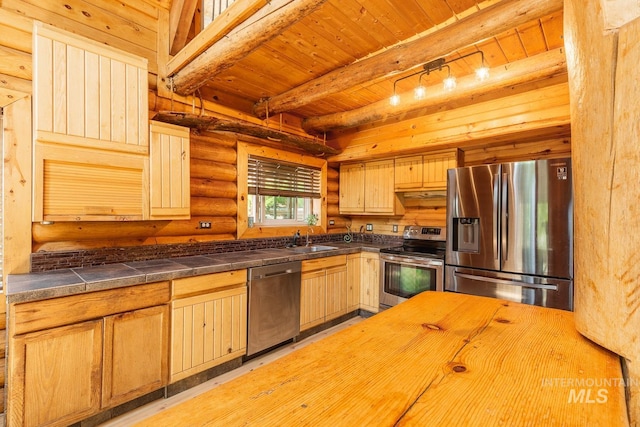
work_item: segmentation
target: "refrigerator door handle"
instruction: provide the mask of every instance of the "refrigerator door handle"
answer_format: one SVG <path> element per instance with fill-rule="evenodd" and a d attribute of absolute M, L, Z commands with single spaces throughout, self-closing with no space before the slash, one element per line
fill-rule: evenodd
<path fill-rule="evenodd" d="M 524 287 L 528 288 L 539 289 L 552 290 L 557 291 L 558 287 L 555 285 L 537 284 L 533 284 L 524 282 L 516 281 L 505 279 L 494 278 L 482 276 L 477 276 L 463 273 L 455 272 L 454 275 L 458 277 L 471 280 L 482 281 L 498 284 L 511 285 Z"/>
<path fill-rule="evenodd" d="M 499 214 L 500 216 L 499 207 L 499 174 L 495 174 L 493 177 L 493 235 L 492 241 L 493 245 L 494 260 L 499 260 L 498 244 L 498 240 L 500 235 L 499 230 Z"/>
<path fill-rule="evenodd" d="M 509 173 L 503 173 L 502 178 L 502 219 L 501 224 L 502 228 L 501 233 L 501 245 L 502 257 L 503 261 L 508 261 L 508 253 L 509 223 L 509 215 L 508 204 L 509 200 L 508 195 L 508 185 Z"/>

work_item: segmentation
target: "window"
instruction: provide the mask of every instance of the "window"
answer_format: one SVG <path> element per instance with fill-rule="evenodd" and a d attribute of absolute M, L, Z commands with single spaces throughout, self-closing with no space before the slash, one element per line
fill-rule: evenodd
<path fill-rule="evenodd" d="M 248 172 L 247 176 L 248 192 L 247 214 L 249 219 L 249 224 L 270 225 L 297 225 L 304 224 L 310 215 L 320 216 L 321 196 L 321 170 L 310 166 L 250 155 L 248 159 Z"/>

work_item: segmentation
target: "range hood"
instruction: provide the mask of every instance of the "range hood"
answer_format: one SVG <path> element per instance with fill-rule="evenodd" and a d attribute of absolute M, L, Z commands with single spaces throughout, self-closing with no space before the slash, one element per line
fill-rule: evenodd
<path fill-rule="evenodd" d="M 403 192 L 397 192 L 402 193 L 405 199 L 418 199 L 429 200 L 446 199 L 447 193 L 447 189 L 434 189 L 430 190 L 411 191 Z"/>

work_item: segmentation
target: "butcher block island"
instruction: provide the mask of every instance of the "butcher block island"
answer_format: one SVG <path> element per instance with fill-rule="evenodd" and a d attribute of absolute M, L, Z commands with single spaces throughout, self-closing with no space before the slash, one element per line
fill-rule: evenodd
<path fill-rule="evenodd" d="M 210 425 L 215 426 L 257 425 L 264 426 L 304 425 L 321 426 L 390 426 L 394 425 L 437 426 L 501 425 L 608 426 L 628 426 L 623 379 L 618 356 L 590 342 L 575 330 L 573 313 L 480 297 L 438 292 L 425 292 L 401 304 L 187 401 L 160 412 L 138 424 L 144 426 Z"/>

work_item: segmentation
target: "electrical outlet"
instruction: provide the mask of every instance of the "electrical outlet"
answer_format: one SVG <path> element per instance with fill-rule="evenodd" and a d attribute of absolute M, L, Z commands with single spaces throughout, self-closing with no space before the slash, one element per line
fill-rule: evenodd
<path fill-rule="evenodd" d="M 333 220 L 329 220 L 329 225 L 335 225 L 335 221 Z"/>
<path fill-rule="evenodd" d="M 392 229 L 392 230 L 394 233 L 398 232 L 398 226 L 397 224 L 393 224 Z"/>
<path fill-rule="evenodd" d="M 373 231 L 373 225 L 371 224 L 366 224 L 366 231 Z"/>
<path fill-rule="evenodd" d="M 211 227 L 211 222 L 204 221 L 200 221 L 199 224 L 199 228 L 202 229 L 210 229 Z"/>

